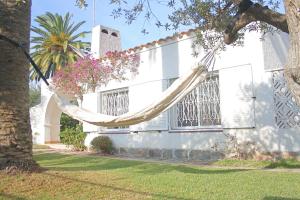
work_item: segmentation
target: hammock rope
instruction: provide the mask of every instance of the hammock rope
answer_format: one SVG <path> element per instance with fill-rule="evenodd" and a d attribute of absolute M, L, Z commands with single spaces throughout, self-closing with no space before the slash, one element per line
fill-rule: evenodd
<path fill-rule="evenodd" d="M 22 44 L 19 43 L 1 34 L 0 35 L 0 40 L 6 41 L 7 42 L 11 44 L 16 48 L 20 48 L 23 53 L 28 60 L 32 65 L 37 73 L 38 73 L 39 77 L 44 81 L 47 86 L 49 86 L 49 84 L 47 80 L 43 74 L 40 69 L 37 65 L 33 60 Z"/>

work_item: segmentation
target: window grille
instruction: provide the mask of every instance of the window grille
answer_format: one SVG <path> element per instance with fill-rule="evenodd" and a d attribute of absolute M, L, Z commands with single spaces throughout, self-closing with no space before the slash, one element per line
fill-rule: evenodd
<path fill-rule="evenodd" d="M 295 100 L 291 93 L 288 89 L 286 81 L 284 75 L 283 71 L 276 71 L 274 72 L 273 73 L 273 95 L 275 110 L 275 119 L 276 125 L 280 128 L 289 128 L 300 127 L 300 109 L 297 105 Z"/>
<path fill-rule="evenodd" d="M 128 88 L 121 88 L 123 89 L 119 89 L 102 92 L 100 94 L 100 112 L 103 114 L 115 116 L 121 115 L 128 112 L 129 110 L 129 103 Z M 109 129 L 115 129 L 128 128 L 127 126 L 125 127 L 114 127 Z"/>
<path fill-rule="evenodd" d="M 171 128 L 174 129 L 199 128 L 213 127 L 221 125 L 220 108 L 219 80 L 219 77 L 217 73 L 211 75 L 203 82 L 174 106 L 171 109 Z M 174 79 L 170 81 L 170 82 L 174 82 Z"/>

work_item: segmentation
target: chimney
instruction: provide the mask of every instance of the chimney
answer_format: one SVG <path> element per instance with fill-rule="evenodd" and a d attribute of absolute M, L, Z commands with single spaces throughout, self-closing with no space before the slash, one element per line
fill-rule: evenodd
<path fill-rule="evenodd" d="M 122 51 L 121 44 L 120 32 L 114 29 L 110 28 L 100 25 L 94 27 L 92 31 L 92 35 L 91 50 L 93 57 L 98 58 L 105 56 L 106 52 L 109 51 Z"/>

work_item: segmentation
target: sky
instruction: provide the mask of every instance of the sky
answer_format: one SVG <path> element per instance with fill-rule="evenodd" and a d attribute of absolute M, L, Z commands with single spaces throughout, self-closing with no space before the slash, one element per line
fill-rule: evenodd
<path fill-rule="evenodd" d="M 108 0 L 96 0 L 96 16 L 95 20 L 97 25 L 99 24 L 119 30 L 121 34 L 122 46 L 123 49 L 126 49 L 171 35 L 174 33 L 171 31 L 165 31 L 163 28 L 159 29 L 155 26 L 155 22 L 153 21 L 150 23 L 146 23 L 145 27 L 150 34 L 146 34 L 141 33 L 144 24 L 144 20 L 142 16 L 136 21 L 130 25 L 126 24 L 124 19 L 114 19 L 111 15 L 114 6 L 110 5 Z M 57 13 L 63 15 L 69 12 L 73 15 L 73 22 L 87 21 L 81 28 L 80 31 L 91 31 L 93 26 L 92 0 L 87 0 L 89 6 L 85 9 L 81 9 L 75 6 L 75 0 L 32 0 L 32 25 L 37 27 L 37 23 L 34 20 L 37 16 L 45 14 L 46 12 Z M 158 17 L 162 19 L 167 19 L 167 13 L 171 11 L 167 7 L 155 5 L 153 9 Z M 91 35 L 90 33 L 84 40 L 86 41 L 90 41 Z M 178 31 L 183 31 L 189 28 L 183 28 Z M 128 0 L 132 2 L 136 0 Z"/>
<path fill-rule="evenodd" d="M 121 34 L 122 48 L 127 49 L 138 45 L 147 43 L 173 34 L 175 31 L 166 31 L 162 28 L 158 29 L 155 25 L 155 21 L 153 20 L 149 23 L 145 23 L 145 27 L 150 34 L 146 34 L 140 33 L 143 28 L 145 20 L 141 15 L 134 23 L 129 25 L 125 23 L 124 17 L 116 20 L 111 16 L 112 11 L 115 6 L 109 4 L 110 0 L 95 0 L 96 4 L 96 25 L 102 25 L 113 28 L 119 30 Z M 73 16 L 73 21 L 75 22 L 86 21 L 86 23 L 82 25 L 80 31 L 91 31 L 93 26 L 93 8 L 92 4 L 93 0 L 87 0 L 88 6 L 87 8 L 83 9 L 78 8 L 75 4 L 75 0 L 32 0 L 32 25 L 35 26 L 37 25 L 34 20 L 37 16 L 45 14 L 46 12 L 57 13 L 61 15 L 65 15 L 69 11 Z M 166 22 L 168 13 L 170 13 L 170 9 L 168 7 L 161 5 L 153 4 L 152 10 L 154 11 L 157 16 L 162 22 Z M 83 40 L 91 42 L 91 33 Z M 188 27 L 182 27 L 176 31 L 184 31 L 188 29 Z M 126 0 L 130 3 L 136 2 L 136 0 Z M 282 4 L 279 10 L 282 12 L 284 12 Z"/>

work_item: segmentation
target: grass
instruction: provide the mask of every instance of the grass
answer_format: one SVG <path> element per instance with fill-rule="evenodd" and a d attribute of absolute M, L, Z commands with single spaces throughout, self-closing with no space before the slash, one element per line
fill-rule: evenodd
<path fill-rule="evenodd" d="M 204 199 L 214 200 L 215 199 L 231 199 L 290 200 L 300 200 L 300 173 L 288 172 L 277 172 L 262 170 L 221 169 L 183 165 L 151 163 L 136 161 L 122 160 L 92 156 L 84 156 L 66 155 L 55 153 L 41 153 L 35 154 L 35 159 L 40 165 L 48 170 L 42 173 L 29 174 L 7 175 L 0 171 L 0 199 L 18 199 L 22 200 L 26 199 L 128 199 L 132 200 L 155 199 L 185 200 Z"/>
<path fill-rule="evenodd" d="M 291 159 L 282 160 L 274 161 L 268 161 L 270 160 L 265 161 L 247 160 L 228 159 L 224 159 L 213 163 L 213 165 L 227 167 L 242 167 L 257 168 L 261 168 L 272 169 L 276 168 L 283 169 L 281 168 L 292 169 L 296 169 L 300 168 L 300 162 L 299 160 Z"/>

